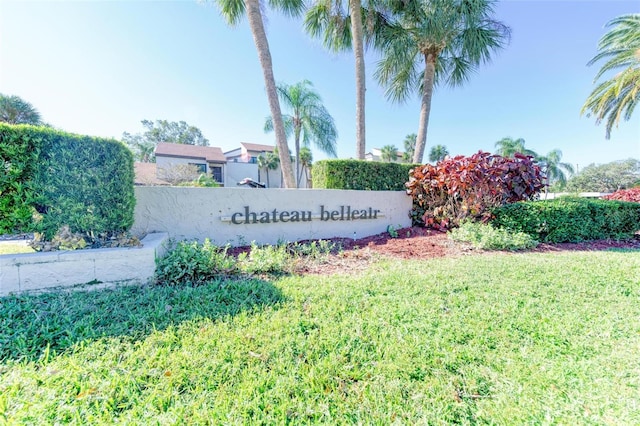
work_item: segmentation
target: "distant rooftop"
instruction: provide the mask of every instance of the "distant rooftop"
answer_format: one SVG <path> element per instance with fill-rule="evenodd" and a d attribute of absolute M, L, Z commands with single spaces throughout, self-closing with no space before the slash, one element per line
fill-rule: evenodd
<path fill-rule="evenodd" d="M 155 152 L 156 156 L 163 156 L 187 158 L 201 159 L 210 162 L 226 162 L 226 159 L 221 149 L 217 147 L 198 146 L 185 144 L 162 143 L 158 143 Z"/>
<path fill-rule="evenodd" d="M 247 151 L 268 152 L 273 152 L 275 148 L 274 146 L 270 145 L 257 144 L 251 143 L 242 142 L 239 144 L 247 150 Z"/>

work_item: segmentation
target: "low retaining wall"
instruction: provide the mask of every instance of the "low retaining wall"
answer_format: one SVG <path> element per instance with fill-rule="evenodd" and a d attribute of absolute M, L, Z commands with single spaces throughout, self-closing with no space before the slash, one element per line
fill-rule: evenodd
<path fill-rule="evenodd" d="M 21 254 L 0 255 L 0 296 L 27 291 L 51 289 L 57 287 L 66 287 L 81 284 L 99 284 L 103 287 L 115 284 L 140 283 L 148 282 L 153 276 L 155 271 L 155 259 L 164 255 L 165 248 L 163 244 L 168 237 L 165 233 L 148 234 L 142 241 L 143 247 L 135 248 L 114 248 L 68 251 L 61 251 Z"/>
<path fill-rule="evenodd" d="M 412 225 L 409 215 L 413 200 L 403 191 L 364 191 L 297 189 L 199 188 L 181 187 L 136 187 L 136 205 L 133 233 L 164 232 L 174 239 L 203 240 L 208 237 L 215 244 L 247 245 L 252 241 L 262 244 L 273 244 L 283 241 L 295 241 L 336 237 L 359 238 L 385 232 L 389 225 L 398 228 Z"/>

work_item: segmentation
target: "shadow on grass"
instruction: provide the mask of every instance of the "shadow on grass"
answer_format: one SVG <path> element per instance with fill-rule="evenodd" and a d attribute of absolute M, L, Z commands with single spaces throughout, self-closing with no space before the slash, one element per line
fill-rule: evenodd
<path fill-rule="evenodd" d="M 275 305 L 284 300 L 280 290 L 267 281 L 256 279 L 214 281 L 202 286 L 129 286 L 97 291 L 60 292 L 36 295 L 11 296 L 0 299 L 0 364 L 9 361 L 37 361 L 49 347 L 50 354 L 60 353 L 79 342 L 104 337 L 121 337 L 131 340 L 143 339 L 155 330 L 162 330 L 170 326 L 194 319 L 203 318 L 215 319 L 238 314 L 244 311 L 253 311 L 269 305 Z"/>

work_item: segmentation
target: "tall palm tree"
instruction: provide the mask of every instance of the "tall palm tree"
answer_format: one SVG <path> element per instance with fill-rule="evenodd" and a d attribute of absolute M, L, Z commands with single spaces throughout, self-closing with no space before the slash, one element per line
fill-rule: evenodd
<path fill-rule="evenodd" d="M 379 82 L 386 87 L 386 96 L 393 101 L 404 102 L 415 92 L 419 92 L 421 96 L 421 108 L 417 140 L 413 161 L 420 164 L 423 159 L 434 87 L 438 84 L 457 86 L 467 81 L 471 73 L 490 60 L 491 54 L 504 46 L 509 40 L 510 30 L 507 26 L 493 18 L 493 0 L 390 0 L 390 7 L 395 17 L 384 31 L 384 53 L 375 74 Z"/>
<path fill-rule="evenodd" d="M 514 139 L 509 137 L 505 137 L 495 143 L 496 150 L 496 154 L 500 155 L 504 157 L 513 157 L 517 153 L 530 156 L 537 158 L 539 156 L 536 152 L 526 148 L 525 145 L 525 140 L 522 138 Z"/>
<path fill-rule="evenodd" d="M 609 80 L 600 83 L 590 94 L 581 110 L 581 114 L 595 115 L 597 125 L 606 119 L 606 139 L 609 139 L 613 126 L 618 126 L 620 119 L 629 120 L 635 107 L 640 101 L 640 14 L 631 14 L 617 17 L 606 24 L 610 29 L 600 40 L 598 46 L 599 53 L 587 64 L 591 65 L 603 59 L 606 61 L 594 79 L 594 83 L 608 71 L 621 70 Z"/>
<path fill-rule="evenodd" d="M 381 157 L 382 161 L 391 162 L 392 162 L 396 161 L 398 149 L 395 145 L 386 145 L 381 148 Z"/>
<path fill-rule="evenodd" d="M 295 187 L 295 179 L 290 158 L 286 153 L 288 152 L 286 134 L 277 93 L 268 41 L 266 36 L 262 14 L 260 0 L 214 0 L 218 5 L 223 16 L 230 25 L 237 25 L 245 13 L 247 18 L 253 37 L 262 69 L 276 138 L 276 146 L 280 148 L 280 160 L 286 189 Z M 305 7 L 303 0 L 267 0 L 268 4 L 273 8 L 281 11 L 290 16 L 300 16 Z"/>
<path fill-rule="evenodd" d="M 294 85 L 278 84 L 277 89 L 278 96 L 286 108 L 290 110 L 290 114 L 283 114 L 283 121 L 287 137 L 293 134 L 295 147 L 296 178 L 296 186 L 299 186 L 300 168 L 300 153 L 301 141 L 304 146 L 309 146 L 310 142 L 314 143 L 316 147 L 333 157 L 337 155 L 336 148 L 337 130 L 333 119 L 322 103 L 322 99 L 314 89 L 311 81 L 305 80 Z M 267 117 L 264 128 L 266 132 L 272 131 L 275 126 L 271 117 Z"/>
<path fill-rule="evenodd" d="M 446 146 L 439 144 L 434 146 L 430 149 L 429 156 L 429 161 L 433 163 L 435 163 L 439 162 L 443 160 L 449 155 L 449 151 L 447 150 Z"/>
<path fill-rule="evenodd" d="M 417 136 L 415 133 L 413 133 L 406 136 L 403 142 L 404 147 L 404 151 L 402 159 L 406 163 L 411 163 L 413 159 L 414 155 Z"/>
<path fill-rule="evenodd" d="M 0 122 L 5 122 L 11 124 L 20 124 L 43 125 L 42 120 L 38 111 L 28 102 L 17 96 L 7 96 L 0 93 Z"/>
<path fill-rule="evenodd" d="M 569 163 L 561 162 L 562 156 L 562 152 L 558 149 L 554 149 L 544 156 L 538 156 L 536 159 L 541 166 L 543 173 L 547 180 L 546 185 L 547 187 L 557 182 L 563 187 L 566 185 L 567 177 L 571 177 L 574 173 L 574 167 Z"/>
<path fill-rule="evenodd" d="M 379 30 L 384 20 L 383 15 L 375 11 L 375 0 L 368 0 L 367 8 L 363 8 L 361 0 L 348 0 L 348 10 L 344 9 L 342 0 L 318 0 L 308 10 L 305 19 L 305 28 L 312 37 L 321 37 L 326 48 L 335 52 L 343 50 L 353 49 L 355 60 L 356 88 L 356 159 L 364 159 L 366 150 L 365 107 L 366 78 L 365 71 L 364 50 L 365 44 L 370 44 L 376 40 L 376 34 Z"/>

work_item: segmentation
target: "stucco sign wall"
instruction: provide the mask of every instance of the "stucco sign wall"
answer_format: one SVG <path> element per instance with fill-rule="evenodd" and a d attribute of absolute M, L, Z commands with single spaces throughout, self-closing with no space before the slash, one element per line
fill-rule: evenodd
<path fill-rule="evenodd" d="M 353 191 L 302 189 L 297 190 L 277 189 L 157 187 L 136 187 L 137 201 L 133 233 L 166 232 L 175 239 L 210 239 L 217 244 L 243 245 L 255 241 L 262 244 L 334 237 L 360 238 L 386 231 L 389 225 L 403 227 L 410 225 L 411 198 L 401 191 Z"/>

